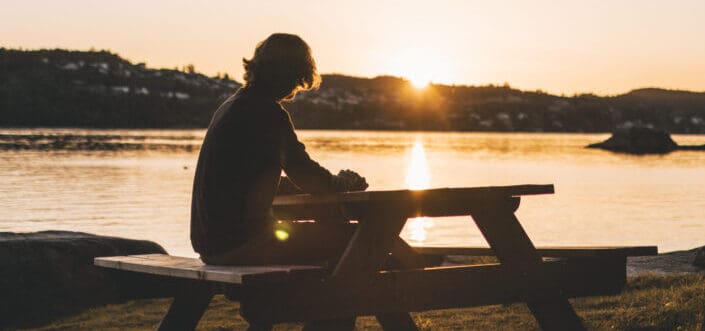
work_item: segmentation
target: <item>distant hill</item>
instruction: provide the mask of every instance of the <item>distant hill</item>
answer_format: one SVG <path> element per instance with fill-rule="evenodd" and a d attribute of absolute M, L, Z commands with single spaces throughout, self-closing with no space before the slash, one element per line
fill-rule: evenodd
<path fill-rule="evenodd" d="M 482 131 L 582 132 L 608 132 L 618 127 L 638 125 L 650 126 L 676 133 L 705 133 L 705 93 L 656 89 L 641 89 L 617 96 L 603 97 L 587 94 L 566 97 L 547 94 L 540 91 L 522 91 L 506 86 L 463 86 L 433 85 L 418 91 L 406 80 L 395 77 L 360 78 L 338 75 L 324 75 L 321 90 L 299 94 L 295 102 L 286 105 L 299 128 L 334 129 L 437 130 Z M 0 126 L 34 127 L 39 126 L 150 128 L 205 127 L 216 107 L 241 84 L 227 78 L 208 77 L 190 70 L 153 69 L 141 64 L 133 64 L 108 51 L 87 51 L 46 50 L 28 51 L 0 49 Z"/>
<path fill-rule="evenodd" d="M 55 50 L 23 51 L 0 49 L 0 126 L 139 127 L 161 128 L 178 127 L 206 127 L 213 108 L 239 86 L 235 81 L 210 78 L 201 74 L 165 69 L 149 69 L 143 63 L 133 64 L 112 53 L 104 51 L 90 52 Z"/>

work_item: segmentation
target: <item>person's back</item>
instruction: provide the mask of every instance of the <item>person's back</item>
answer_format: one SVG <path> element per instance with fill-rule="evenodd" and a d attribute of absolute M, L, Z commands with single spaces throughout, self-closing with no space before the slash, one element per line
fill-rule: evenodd
<path fill-rule="evenodd" d="M 193 187 L 192 206 L 191 240 L 196 251 L 205 255 L 218 254 L 242 243 L 249 237 L 264 230 L 269 217 L 268 210 L 277 187 L 281 169 L 276 154 L 282 147 L 277 145 L 276 136 L 280 135 L 282 116 L 281 111 L 275 103 L 248 95 L 244 91 L 240 90 L 223 104 L 214 115 L 201 148 Z"/>
<path fill-rule="evenodd" d="M 363 178 L 350 171 L 335 176 L 309 158 L 303 145 L 299 142 L 288 114 L 280 105 L 281 100 L 291 99 L 299 89 L 309 89 L 317 86 L 318 79 L 308 46 L 298 36 L 275 34 L 259 45 L 252 60 L 245 61 L 246 85 L 230 98 L 215 112 L 202 145 L 193 185 L 191 224 L 191 238 L 193 247 L 207 263 L 234 264 L 242 261 L 267 260 L 271 257 L 263 255 L 262 251 L 292 251 L 292 247 L 282 247 L 273 240 L 274 219 L 271 214 L 271 204 L 278 188 L 282 169 L 303 192 L 318 193 L 363 189 L 368 186 Z"/>

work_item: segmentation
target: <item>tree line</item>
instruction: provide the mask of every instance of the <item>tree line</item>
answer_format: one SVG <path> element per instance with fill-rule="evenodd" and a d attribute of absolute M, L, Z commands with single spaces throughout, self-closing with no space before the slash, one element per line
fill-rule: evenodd
<path fill-rule="evenodd" d="M 419 90 L 403 78 L 387 76 L 362 78 L 339 75 L 324 75 L 320 90 L 300 94 L 295 101 L 287 105 L 298 128 L 337 129 L 494 131 L 563 132 L 609 132 L 620 126 L 638 125 L 655 127 L 675 133 L 705 133 L 705 93 L 667 90 L 654 88 L 636 90 L 617 96 L 600 96 L 589 94 L 558 96 L 539 91 L 521 91 L 506 84 L 499 86 L 432 85 Z M 0 49 L 0 126 L 9 127 L 194 128 L 206 127 L 216 107 L 241 85 L 224 73 L 211 77 L 198 73 L 192 63 L 180 69 L 150 69 L 143 63 L 133 63 L 109 51 L 25 50 Z"/>

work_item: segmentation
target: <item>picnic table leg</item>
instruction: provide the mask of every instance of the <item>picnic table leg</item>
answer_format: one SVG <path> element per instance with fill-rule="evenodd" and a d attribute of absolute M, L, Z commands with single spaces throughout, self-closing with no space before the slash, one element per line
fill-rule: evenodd
<path fill-rule="evenodd" d="M 374 274 L 382 268 L 397 244 L 398 236 L 407 220 L 406 216 L 397 214 L 386 205 L 371 206 L 368 212 L 369 216 L 359 220 L 359 225 L 349 244 L 331 276 L 335 277 L 341 275 L 353 273 L 363 273 Z M 378 321 L 384 330 L 403 330 L 414 331 L 418 330 L 410 315 L 406 313 L 397 313 L 393 314 L 376 315 Z"/>
<path fill-rule="evenodd" d="M 409 313 L 398 313 L 394 314 L 379 314 L 375 316 L 381 326 L 383 330 L 388 331 L 396 330 L 400 330 L 417 331 L 418 329 L 415 323 Z"/>
<path fill-rule="evenodd" d="M 403 239 L 397 236 L 391 250 L 392 256 L 392 267 L 397 268 L 408 268 L 423 267 L 425 266 L 425 262 L 422 256 L 414 251 Z M 388 331 L 399 330 L 418 331 L 418 328 L 409 313 L 397 313 L 393 314 L 380 314 L 376 315 L 376 318 L 383 329 Z"/>
<path fill-rule="evenodd" d="M 346 318 L 326 320 L 307 322 L 304 327 L 302 331 L 347 331 L 354 330 L 356 318 L 352 317 L 353 318 Z"/>
<path fill-rule="evenodd" d="M 248 326 L 247 331 L 269 331 L 272 329 L 272 325 L 270 324 L 259 324 L 253 323 Z"/>
<path fill-rule="evenodd" d="M 496 205 L 487 205 L 483 209 L 473 213 L 472 217 L 486 240 L 492 248 L 501 264 L 506 265 L 510 269 L 530 275 L 540 275 L 542 259 L 514 214 L 519 204 L 519 198 L 505 198 L 496 200 Z M 543 330 L 585 330 L 584 326 L 567 299 L 558 289 L 548 284 L 544 284 L 545 293 L 541 293 L 541 299 L 528 301 L 527 305 Z"/>
<path fill-rule="evenodd" d="M 194 330 L 200 319 L 207 308 L 214 294 L 213 288 L 207 284 L 194 284 L 191 286 L 180 286 L 180 290 L 175 297 L 167 313 L 163 318 L 157 328 L 158 331 L 179 330 Z"/>

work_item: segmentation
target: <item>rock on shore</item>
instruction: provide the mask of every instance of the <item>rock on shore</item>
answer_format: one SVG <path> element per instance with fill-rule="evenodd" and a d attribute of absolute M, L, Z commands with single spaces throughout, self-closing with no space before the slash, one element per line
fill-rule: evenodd
<path fill-rule="evenodd" d="M 618 129 L 612 133 L 611 137 L 603 142 L 591 144 L 586 147 L 591 148 L 598 148 L 616 152 L 632 154 L 665 154 L 677 150 L 705 150 L 705 146 L 679 146 L 676 142 L 672 140 L 669 133 L 665 131 L 643 126 L 632 126 Z"/>
<path fill-rule="evenodd" d="M 664 154 L 678 149 L 678 144 L 673 141 L 667 132 L 646 127 L 632 127 L 628 128 L 622 128 L 614 131 L 609 139 L 600 143 L 590 144 L 588 148 L 599 148 L 617 152 L 636 154 Z"/>
<path fill-rule="evenodd" d="M 162 290 L 157 278 L 107 270 L 93 266 L 93 258 L 99 256 L 157 253 L 166 253 L 162 247 L 154 242 L 92 235 L 87 233 L 56 231 L 46 231 L 31 233 L 18 233 L 0 232 L 0 292 L 2 296 L 0 303 L 0 329 L 7 325 L 24 326 L 32 325 L 66 313 L 75 312 L 88 307 L 143 297 L 157 296 Z"/>

